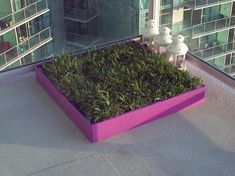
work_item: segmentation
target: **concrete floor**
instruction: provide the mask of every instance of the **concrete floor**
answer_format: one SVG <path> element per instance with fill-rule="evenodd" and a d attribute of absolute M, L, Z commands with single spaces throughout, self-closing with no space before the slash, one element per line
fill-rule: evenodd
<path fill-rule="evenodd" d="M 91 144 L 87 140 L 50 98 L 39 86 L 35 81 L 33 72 L 22 75 L 16 77 L 14 81 L 2 81 L 0 87 L 0 176 L 113 176 L 201 176 L 235 176 L 235 91 L 219 81 L 194 66 L 189 64 L 189 69 L 193 72 L 203 77 L 208 88 L 207 98 L 204 104 L 192 109 L 177 113 L 168 117 L 143 126 L 96 144 Z"/>

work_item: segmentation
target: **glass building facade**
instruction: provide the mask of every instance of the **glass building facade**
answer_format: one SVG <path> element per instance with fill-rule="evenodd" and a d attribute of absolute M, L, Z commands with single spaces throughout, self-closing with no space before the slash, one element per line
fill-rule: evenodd
<path fill-rule="evenodd" d="M 0 71 L 38 61 L 43 60 L 54 54 L 58 54 L 62 52 L 72 52 L 131 37 L 138 36 L 145 26 L 145 22 L 149 17 L 149 3 L 154 4 L 154 13 L 153 18 L 159 22 L 159 26 L 167 26 L 171 28 L 173 34 L 180 33 L 186 37 L 185 41 L 188 45 L 191 53 L 210 64 L 214 67 L 235 78 L 235 48 L 234 44 L 235 32 L 235 6 L 233 0 L 57 0 L 56 3 L 52 0 L 0 0 Z"/>
<path fill-rule="evenodd" d="M 41 60 L 45 58 L 50 56 L 53 49 L 52 46 L 52 40 L 50 22 L 50 14 L 48 6 L 47 0 L 2 0 L 0 3 L 0 70 L 4 70 L 10 68 L 19 66 Z"/>
<path fill-rule="evenodd" d="M 138 35 L 139 32 L 137 27 L 138 25 L 138 13 L 139 5 L 138 1 L 134 0 L 121 0 L 117 1 L 111 0 L 64 0 L 64 7 L 65 27 L 66 43 L 68 47 L 73 49 L 80 48 L 88 48 L 108 42 L 122 39 L 131 36 Z"/>
<path fill-rule="evenodd" d="M 173 34 L 178 33 L 183 34 L 186 38 L 186 42 L 190 49 L 190 52 L 196 56 L 210 64 L 212 66 L 218 69 L 235 78 L 235 50 L 234 41 L 235 37 L 234 33 L 235 25 L 235 6 L 233 0 L 162 0 L 160 7 L 160 26 L 167 26 L 171 28 Z"/>

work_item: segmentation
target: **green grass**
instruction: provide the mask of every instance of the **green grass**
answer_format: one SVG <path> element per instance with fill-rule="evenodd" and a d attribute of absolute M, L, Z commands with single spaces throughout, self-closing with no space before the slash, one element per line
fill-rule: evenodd
<path fill-rule="evenodd" d="M 59 90 L 76 106 L 83 115 L 90 119 L 92 123 L 96 123 L 111 117 L 119 115 L 145 105 L 168 98 L 187 91 L 200 87 L 202 83 L 201 79 L 192 76 L 187 72 L 181 71 L 176 68 L 167 62 L 165 56 L 152 53 L 150 51 L 135 43 L 124 44 L 96 51 L 90 51 L 76 58 L 72 58 L 67 55 L 56 56 L 51 62 L 42 65 L 42 70 Z"/>

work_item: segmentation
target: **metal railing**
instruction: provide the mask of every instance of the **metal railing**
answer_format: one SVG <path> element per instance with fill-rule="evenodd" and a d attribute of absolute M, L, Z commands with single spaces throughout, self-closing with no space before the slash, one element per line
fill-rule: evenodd
<path fill-rule="evenodd" d="M 222 55 L 229 54 L 227 53 L 234 52 L 235 50 L 235 41 L 234 41 L 227 43 L 206 48 L 205 49 L 194 52 L 192 53 L 199 57 L 205 60 Z"/>
<path fill-rule="evenodd" d="M 93 44 L 99 39 L 99 35 L 94 33 L 95 34 L 83 35 L 75 33 L 67 32 L 66 33 L 66 38 L 67 42 L 73 43 L 78 46 L 86 48 L 92 45 Z"/>
<path fill-rule="evenodd" d="M 199 36 L 203 34 L 208 33 L 215 32 L 219 30 L 228 28 L 233 27 L 235 27 L 235 17 L 233 16 L 225 18 L 215 20 L 200 24 L 196 25 L 193 26 L 192 32 L 192 36 Z"/>
<path fill-rule="evenodd" d="M 72 18 L 73 18 L 77 20 L 84 21 L 84 22 L 89 20 L 98 15 L 97 10 L 96 8 L 94 11 L 93 11 L 89 9 L 78 9 L 65 7 L 64 9 L 64 13 L 65 17 Z"/>
<path fill-rule="evenodd" d="M 167 9 L 174 8 L 181 6 L 185 6 L 193 8 L 197 8 L 204 7 L 211 5 L 220 3 L 220 4 L 224 2 L 231 2 L 234 0 L 190 0 L 174 1 L 170 1 L 170 0 L 168 1 L 162 0 L 161 5 L 161 10 Z"/>
<path fill-rule="evenodd" d="M 161 7 L 160 8 L 161 10 L 175 8 L 180 6 L 184 6 L 186 4 L 184 3 L 189 3 L 189 1 L 188 0 L 180 1 L 176 1 L 166 0 L 168 1 L 164 0 L 161 0 Z"/>
<path fill-rule="evenodd" d="M 191 36 L 189 37 L 195 38 L 201 36 L 209 34 L 207 33 L 212 33 L 216 32 L 229 28 L 235 28 L 235 16 L 230 16 L 232 17 L 229 17 L 218 19 L 211 21 L 192 26 L 183 24 L 184 23 L 177 23 L 172 25 L 172 29 L 178 33 L 180 33 L 186 36 Z"/>
<path fill-rule="evenodd" d="M 44 42 L 49 39 L 51 38 L 51 32 L 50 27 L 47 28 L 34 35 L 29 38 L 28 38 L 24 41 L 13 47 L 3 53 L 0 54 L 0 71 L 2 67 L 5 67 L 5 65 L 10 63 L 16 59 L 17 59 L 23 55 L 28 52 L 32 52 L 34 48 L 38 46 L 40 43 Z"/>
<path fill-rule="evenodd" d="M 35 15 L 48 8 L 47 0 L 40 0 L 27 6 L 4 17 L 0 18 L 0 34 L 4 31 L 10 28 L 15 26 L 17 24 L 23 21 L 28 19 L 34 15 Z"/>
<path fill-rule="evenodd" d="M 184 3 L 188 6 L 192 7 L 193 8 L 205 8 L 205 7 L 214 5 L 219 4 L 231 2 L 233 2 L 233 0 L 185 0 Z"/>

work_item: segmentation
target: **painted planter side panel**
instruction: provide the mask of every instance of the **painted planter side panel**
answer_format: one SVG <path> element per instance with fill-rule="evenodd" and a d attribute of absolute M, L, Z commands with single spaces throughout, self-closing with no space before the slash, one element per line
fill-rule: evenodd
<path fill-rule="evenodd" d="M 207 88 L 203 87 L 193 91 L 178 95 L 178 96 L 159 102 L 157 102 L 153 104 L 133 111 L 100 123 L 96 124 L 95 123 L 94 131 L 94 135 L 93 139 L 96 140 L 93 142 L 99 141 L 114 135 L 125 131 L 129 129 L 137 127 L 141 125 L 174 113 L 186 108 L 190 106 L 195 106 L 195 105 L 203 103 L 205 95 L 205 91 L 206 89 Z"/>
<path fill-rule="evenodd" d="M 72 105 L 64 95 L 59 92 L 56 88 L 45 75 L 44 75 L 39 67 L 40 66 L 35 66 L 36 76 L 36 78 L 38 82 L 45 90 L 51 97 L 62 109 L 74 123 L 87 137 L 92 143 L 92 128 L 90 124 L 76 108 L 76 107 Z"/>
<path fill-rule="evenodd" d="M 90 124 L 74 105 L 70 103 L 66 97 L 58 91 L 48 78 L 43 74 L 39 66 L 35 66 L 36 73 L 36 77 L 38 82 L 46 91 L 52 98 L 63 110 L 80 130 L 84 133 L 91 142 L 97 142 L 112 136 L 128 130 L 139 126 L 152 121 L 166 116 L 184 109 L 203 103 L 205 98 L 206 87 L 205 86 L 189 92 L 181 94 L 177 96 L 158 102 L 152 104 L 124 114 L 108 120 L 95 124 Z"/>

